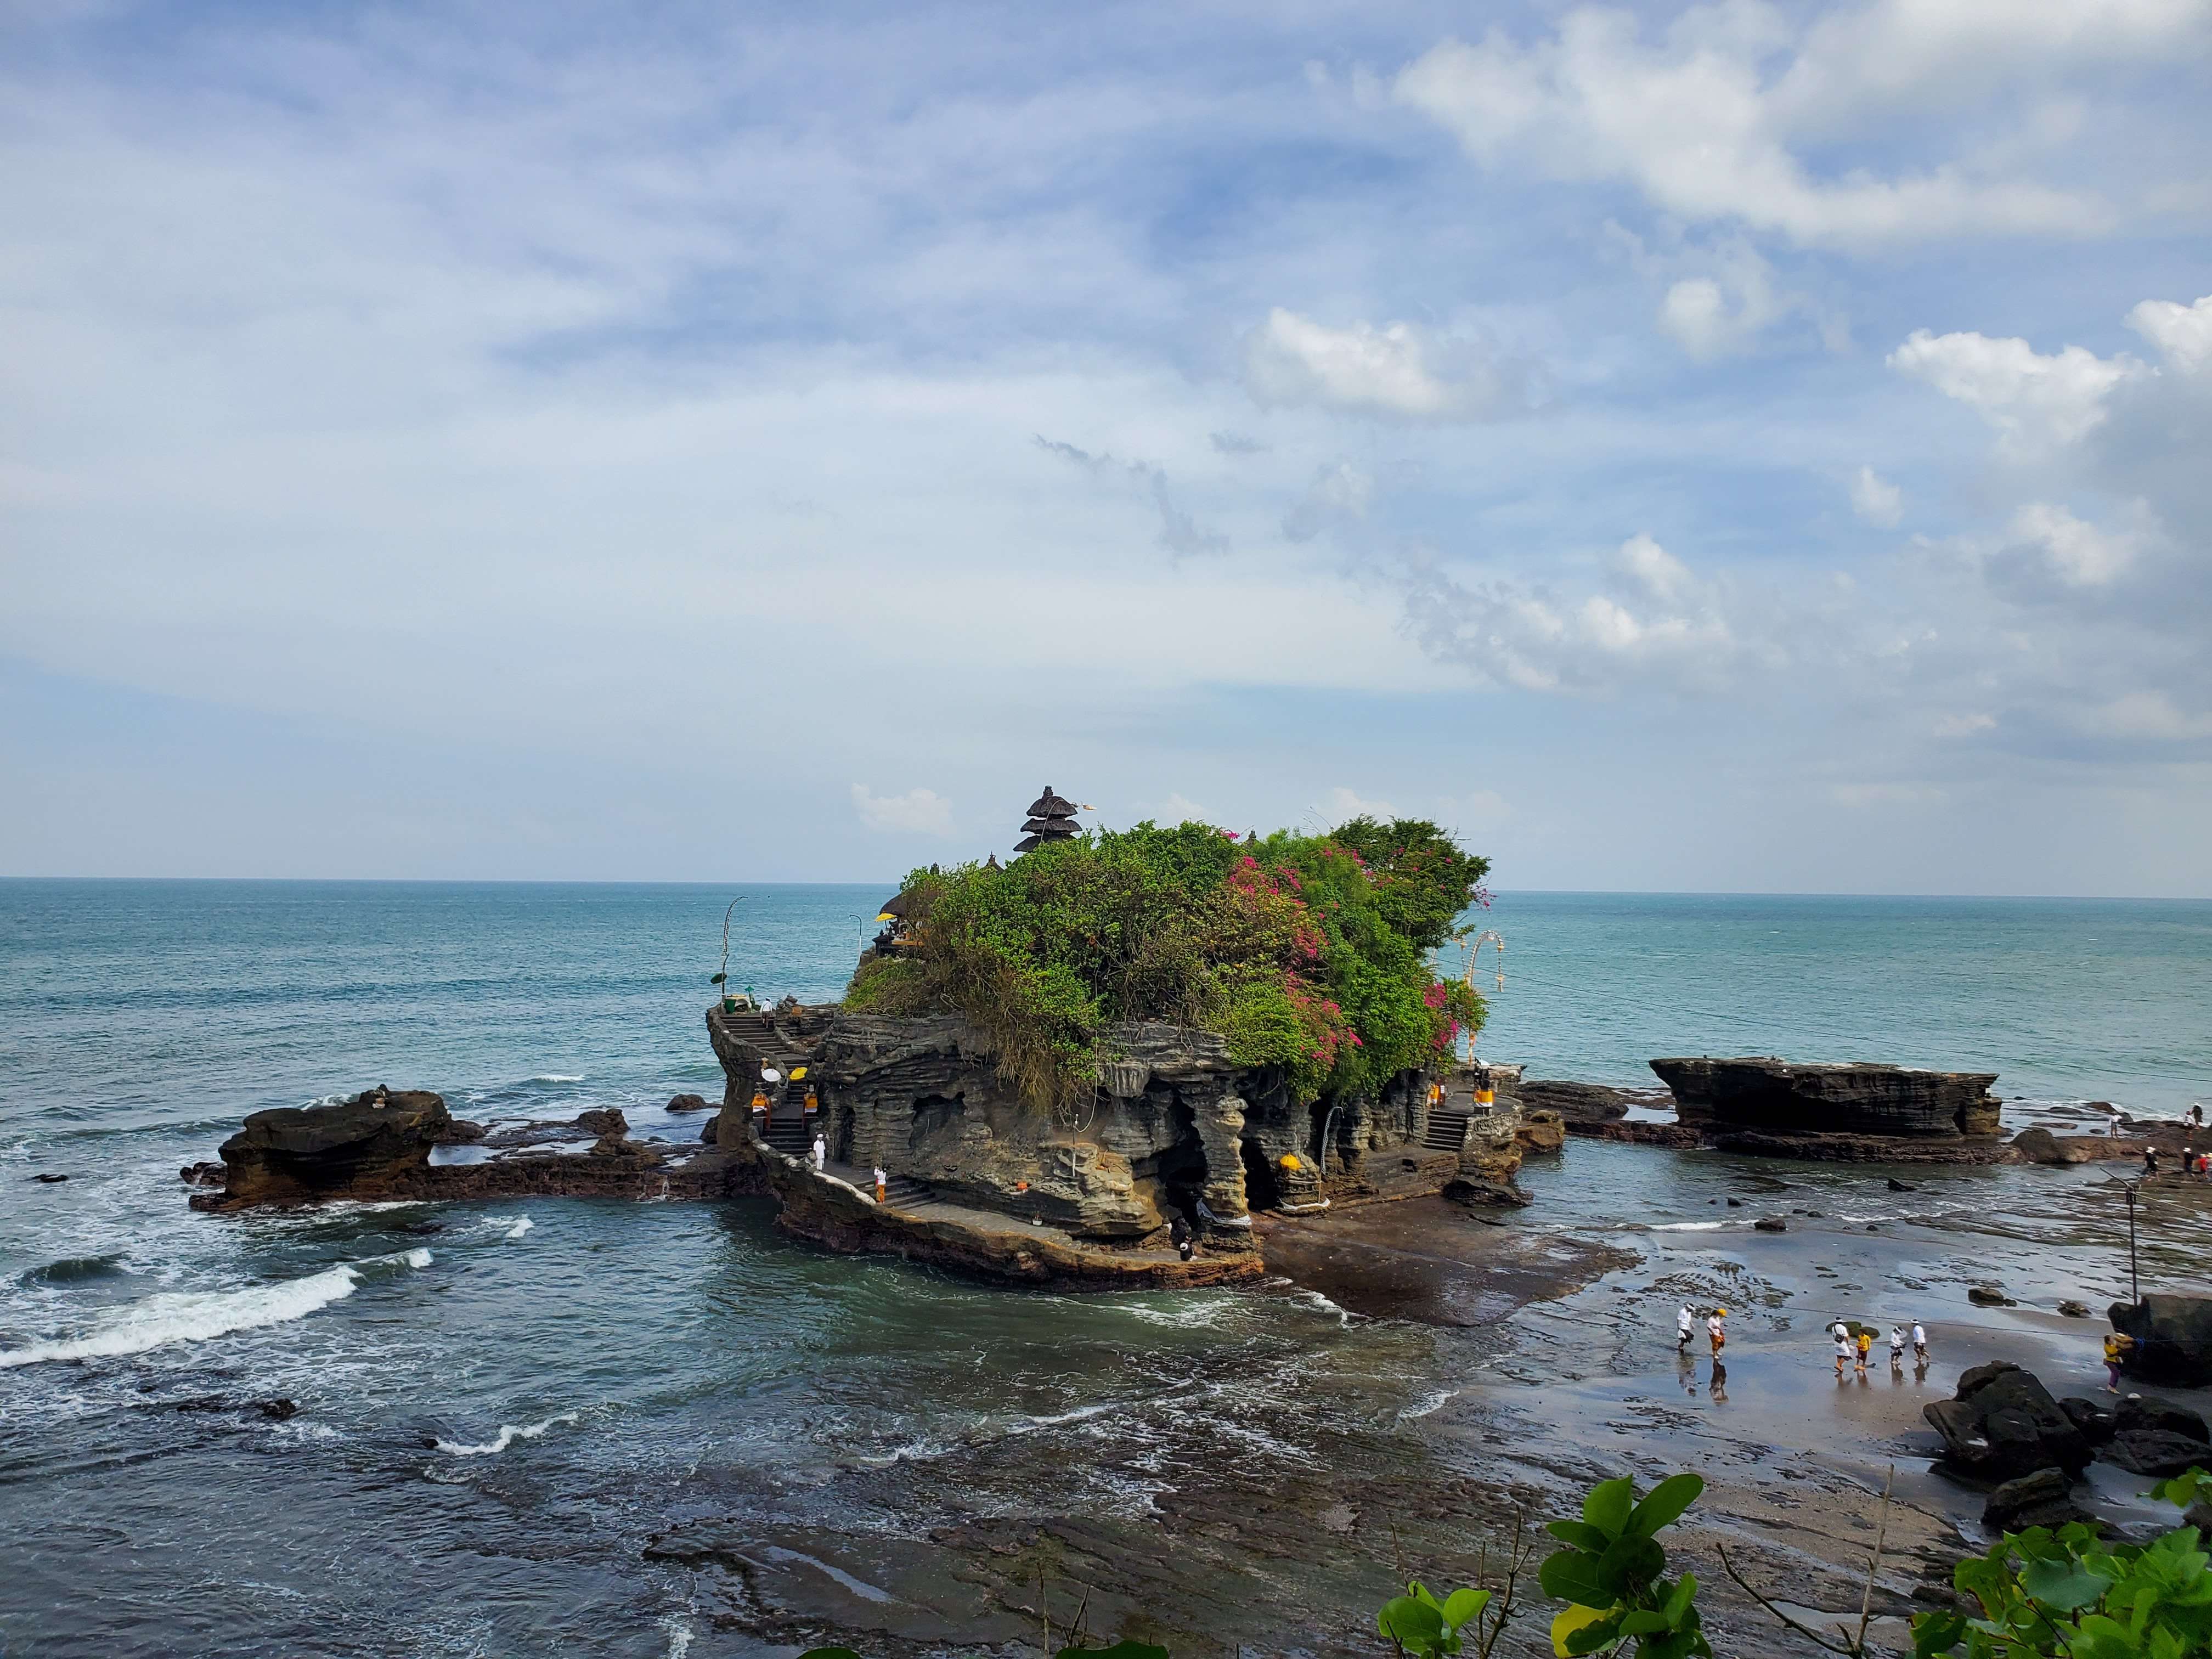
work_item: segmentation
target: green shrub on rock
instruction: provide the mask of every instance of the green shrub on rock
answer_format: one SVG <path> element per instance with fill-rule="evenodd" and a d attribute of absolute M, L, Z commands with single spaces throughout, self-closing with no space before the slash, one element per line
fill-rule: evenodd
<path fill-rule="evenodd" d="M 1450 937 L 1458 915 L 1478 898 L 1488 861 L 1462 851 L 1432 823 L 1359 817 L 1325 836 L 1284 831 L 1246 841 L 1200 823 L 1086 833 L 1042 846 L 1002 867 L 975 864 L 914 872 L 906 886 L 910 942 L 894 957 L 869 960 L 847 989 L 848 1008 L 890 1014 L 960 1012 L 994 1039 L 1001 1068 L 1039 1109 L 1076 1099 L 1092 1086 L 1104 1031 L 1118 1021 L 1157 1020 L 1218 1031 L 1240 1066 L 1280 1066 L 1297 1099 L 1372 1091 L 1399 1073 L 1452 1058 L 1456 1036 L 1480 1029 L 1485 1006 L 1467 985 L 1437 979 L 1428 954 Z"/>

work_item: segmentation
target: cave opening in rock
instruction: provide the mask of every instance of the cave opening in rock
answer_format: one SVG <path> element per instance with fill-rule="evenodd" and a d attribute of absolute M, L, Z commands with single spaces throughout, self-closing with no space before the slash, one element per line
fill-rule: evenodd
<path fill-rule="evenodd" d="M 908 1136 L 909 1150 L 915 1151 L 967 1115 L 964 1093 L 949 1097 L 933 1094 L 917 1098 L 914 1103 Z"/>
<path fill-rule="evenodd" d="M 1253 1211 L 1272 1209 L 1281 1202 L 1282 1192 L 1279 1171 L 1269 1160 L 1265 1149 L 1256 1139 L 1246 1136 L 1239 1140 L 1240 1152 L 1244 1174 L 1247 1208 Z"/>

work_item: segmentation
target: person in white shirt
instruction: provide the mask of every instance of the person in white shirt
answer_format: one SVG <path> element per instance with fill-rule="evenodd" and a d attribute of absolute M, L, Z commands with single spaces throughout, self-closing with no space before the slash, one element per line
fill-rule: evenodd
<path fill-rule="evenodd" d="M 1724 1345 L 1726 1339 L 1724 1322 L 1726 1312 L 1724 1309 L 1717 1308 L 1706 1322 L 1711 1353 L 1717 1358 Z"/>
<path fill-rule="evenodd" d="M 1916 1320 L 1911 1328 L 1911 1335 L 1917 1365 L 1924 1368 L 1928 1362 L 1928 1352 L 1926 1334 L 1922 1324 Z"/>
<path fill-rule="evenodd" d="M 811 1156 L 814 1169 L 817 1174 L 824 1173 L 826 1164 L 826 1139 L 821 1133 L 817 1133 L 812 1142 Z"/>
<path fill-rule="evenodd" d="M 1831 1329 L 1834 1347 L 1836 1377 L 1841 1381 L 1845 1365 L 1851 1357 L 1852 1344 L 1846 1328 L 1839 1322 Z"/>
<path fill-rule="evenodd" d="M 1901 1373 L 1904 1350 L 1907 1340 L 1905 1331 L 1901 1325 L 1893 1325 L 1888 1339 L 1890 1366 L 1893 1373 Z"/>
<path fill-rule="evenodd" d="M 887 1172 L 878 1164 L 873 1168 L 872 1174 L 876 1201 L 879 1206 L 886 1201 Z"/>
<path fill-rule="evenodd" d="M 1694 1315 L 1690 1306 L 1686 1304 L 1680 1306 L 1677 1317 L 1678 1336 L 1678 1352 L 1686 1352 L 1692 1336 L 1694 1323 Z"/>

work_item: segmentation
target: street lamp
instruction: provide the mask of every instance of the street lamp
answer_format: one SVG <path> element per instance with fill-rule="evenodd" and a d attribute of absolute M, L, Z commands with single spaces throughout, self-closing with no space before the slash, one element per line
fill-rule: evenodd
<path fill-rule="evenodd" d="M 2128 1212 L 2131 1301 L 2139 1304 L 2141 1299 L 2137 1273 L 2136 1208 L 2141 1184 L 2139 1180 L 2130 1180 L 2124 1184 Z"/>

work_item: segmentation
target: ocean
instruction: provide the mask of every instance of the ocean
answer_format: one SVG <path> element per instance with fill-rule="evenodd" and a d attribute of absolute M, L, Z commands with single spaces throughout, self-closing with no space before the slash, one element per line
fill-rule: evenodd
<path fill-rule="evenodd" d="M 890 885 L 687 886 L 4 880 L 0 892 L 0 1655 L 770 1654 L 845 1630 L 875 1632 L 874 1651 L 925 1652 L 1036 1630 L 1025 1575 L 1133 1576 L 1164 1530 L 1188 1540 L 1147 1591 L 1100 1595 L 1196 1650 L 1328 1650 L 1392 1571 L 1388 1549 L 1306 1548 L 1314 1537 L 1367 1538 L 1379 1486 L 1497 1473 L 1500 1423 L 1518 1422 L 1515 1479 L 1567 1480 L 1621 1401 L 1680 1381 L 1645 1352 L 1644 1324 L 1692 1283 L 1745 1304 L 1733 1422 L 1691 1382 L 1697 1431 L 1876 1455 L 1893 1430 L 1792 1418 L 1794 1347 L 1836 1299 L 1910 1285 L 1914 1310 L 1955 1322 L 1949 1352 L 2088 1351 L 2046 1307 L 2057 1291 L 2109 1297 L 2126 1283 L 2109 1170 L 1921 1172 L 1901 1200 L 1863 1170 L 1788 1171 L 1802 1223 L 1764 1258 L 1723 1199 L 1786 1183 L 1754 1161 L 1581 1143 L 1529 1169 L 1515 1260 L 1549 1286 L 1454 1324 L 1368 1316 L 1306 1288 L 1085 1297 L 988 1290 L 897 1262 L 831 1257 L 781 1239 L 763 1206 L 529 1200 L 212 1217 L 189 1212 L 179 1176 L 253 1112 L 385 1084 L 438 1090 L 468 1118 L 559 1117 L 617 1105 L 640 1135 L 696 1138 L 666 1099 L 722 1086 L 701 1024 L 732 898 L 731 979 L 767 997 L 836 995 Z M 1540 1075 L 1648 1085 L 1650 1056 L 1753 1052 L 1990 1070 L 2025 1112 L 2094 1100 L 2165 1116 L 2212 1092 L 2212 903 L 1504 893 L 1483 921 L 1505 938 L 1502 991 L 1486 946 L 1477 973 L 1492 1003 L 1480 1052 Z M 2142 1267 L 2155 1281 L 2201 1286 L 2204 1215 L 2149 1217 Z M 2023 1297 L 2018 1316 L 1970 1311 L 1964 1289 L 1995 1271 Z"/>

